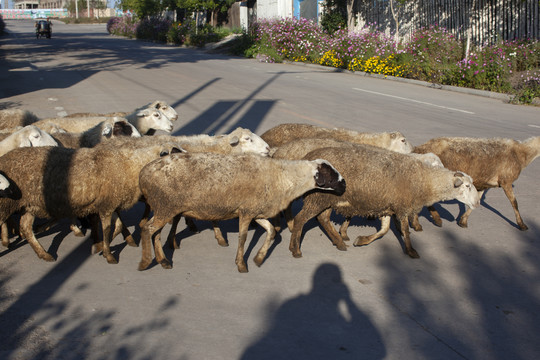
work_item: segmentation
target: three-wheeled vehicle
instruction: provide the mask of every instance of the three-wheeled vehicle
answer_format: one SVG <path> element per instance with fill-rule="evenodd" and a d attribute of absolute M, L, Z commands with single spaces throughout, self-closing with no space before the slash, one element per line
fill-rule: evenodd
<path fill-rule="evenodd" d="M 52 28 L 50 20 L 46 19 L 37 19 L 35 24 L 36 32 L 36 38 L 39 38 L 44 36 L 47 38 L 51 38 L 52 32 Z"/>

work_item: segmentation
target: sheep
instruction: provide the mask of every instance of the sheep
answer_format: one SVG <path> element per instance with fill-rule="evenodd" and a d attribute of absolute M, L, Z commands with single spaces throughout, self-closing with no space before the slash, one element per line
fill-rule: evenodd
<path fill-rule="evenodd" d="M 47 129 L 51 127 L 62 129 L 66 132 L 77 133 L 83 132 L 110 118 L 106 116 L 90 116 L 88 117 L 62 117 L 42 119 L 34 123 L 34 125 L 44 129 Z M 148 108 L 126 115 L 124 118 L 132 124 L 142 134 L 148 133 L 151 129 L 160 130 L 171 132 L 173 128 L 172 122 L 158 110 Z"/>
<path fill-rule="evenodd" d="M 93 147 L 102 142 L 119 136 L 126 136 L 140 139 L 141 135 L 137 129 L 124 118 L 112 117 L 104 120 L 93 127 L 81 133 L 59 133 L 53 134 L 53 138 L 58 142 L 60 146 L 75 149 L 85 147 Z"/>
<path fill-rule="evenodd" d="M 65 116 L 71 118 L 104 116 L 107 117 L 118 116 L 123 117 L 127 117 L 128 119 L 135 114 L 145 109 L 157 110 L 172 122 L 176 121 L 178 118 L 178 113 L 170 106 L 164 101 L 160 100 L 156 100 L 156 101 L 136 109 L 132 113 L 122 112 L 117 112 L 105 114 L 89 113 L 76 113 Z M 140 124 L 138 129 L 140 130 L 142 134 L 149 135 L 154 135 L 156 130 L 161 130 L 157 127 L 155 128 L 151 128 L 142 124 Z M 173 131 L 162 128 L 161 129 L 168 132 Z"/>
<path fill-rule="evenodd" d="M 94 148 L 82 148 L 77 150 L 59 147 L 21 148 L 15 149 L 3 156 L 0 165 L 0 171 L 12 180 L 20 190 L 20 196 L 13 199 L 0 199 L 0 222 L 4 222 L 10 215 L 17 211 L 23 211 L 20 221 L 20 231 L 35 251 L 38 257 L 46 261 L 54 261 L 53 257 L 45 251 L 36 239 L 32 229 L 34 218 L 63 218 L 83 217 L 91 215 L 98 215 L 101 221 L 103 237 L 103 255 L 110 264 L 118 263 L 110 250 L 111 223 L 114 212 L 128 209 L 138 202 L 141 195 L 139 187 L 139 173 L 143 166 L 162 155 L 175 151 L 183 151 L 175 144 L 157 144 L 137 149 L 123 148 L 112 140 L 106 144 L 99 145 Z"/>
<path fill-rule="evenodd" d="M 309 190 L 318 189 L 331 190 L 341 194 L 345 189 L 345 182 L 339 173 L 326 160 L 302 161 L 279 160 L 252 154 L 232 155 L 225 155 L 209 153 L 187 153 L 185 154 L 174 154 L 149 163 L 141 171 L 139 180 L 142 194 L 154 212 L 153 216 L 144 226 L 141 231 L 142 257 L 138 270 L 143 270 L 150 266 L 152 237 L 155 241 L 154 249 L 157 262 L 165 268 L 171 267 L 162 250 L 159 235 L 165 224 L 178 214 L 202 220 L 223 220 L 239 218 L 239 239 L 236 260 L 238 272 L 247 272 L 243 251 L 250 222 L 254 220 L 267 231 L 266 240 L 253 261 L 260 266 L 276 233 L 268 220 L 289 205 L 291 201 Z"/>
<path fill-rule="evenodd" d="M 314 192 L 304 196 L 303 207 L 293 220 L 293 228 L 289 248 L 294 257 L 302 257 L 299 242 L 303 226 L 307 221 L 316 216 L 319 222 L 338 249 L 346 250 L 343 239 L 330 223 L 330 217 L 332 210 L 345 216 L 382 217 L 382 230 L 372 236 L 360 236 L 354 241 L 355 246 L 366 245 L 385 234 L 389 230 L 391 216 L 395 216 L 399 224 L 405 245 L 404 251 L 412 258 L 419 258 L 418 252 L 412 247 L 408 226 L 408 216 L 419 212 L 425 206 L 444 200 L 456 199 L 472 207 L 476 207 L 479 202 L 478 191 L 473 187 L 471 177 L 463 173 L 432 167 L 410 156 L 366 145 L 357 145 L 353 147 L 333 147 L 317 149 L 307 154 L 303 159 L 323 158 L 332 163 L 347 181 L 347 189 L 341 197 L 330 193 Z"/>
<path fill-rule="evenodd" d="M 15 128 L 19 126 L 23 127 L 34 123 L 40 119 L 37 116 L 31 112 L 27 110 L 15 109 L 4 109 L 0 111 L 0 129 L 10 129 Z"/>
<path fill-rule="evenodd" d="M 5 136 L 0 137 L 3 138 L 0 142 L 0 156 L 1 156 L 17 147 L 26 147 L 49 146 L 55 146 L 58 144 L 51 135 L 41 130 L 37 126 L 29 125 L 13 133 Z"/>
<path fill-rule="evenodd" d="M 335 128 L 333 129 L 305 124 L 288 123 L 275 126 L 260 136 L 272 148 L 278 147 L 293 140 L 304 138 L 315 138 L 332 139 L 361 144 L 367 144 L 384 148 L 401 153 L 408 153 L 412 152 L 412 146 L 400 132 L 363 133 L 343 128 Z"/>
<path fill-rule="evenodd" d="M 296 160 L 301 159 L 310 152 L 316 149 L 326 147 L 350 147 L 354 148 L 356 144 L 346 141 L 337 140 L 330 138 L 301 138 L 296 140 L 291 141 L 280 146 L 275 150 L 272 156 L 274 158 Z M 442 167 L 441 163 L 437 156 L 433 154 L 413 154 L 411 153 L 407 155 L 416 157 L 425 162 L 434 166 L 440 165 Z M 347 230 L 351 220 L 351 217 L 346 217 L 340 228 L 339 232 L 345 241 L 350 240 L 347 234 Z M 285 216 L 289 230 L 292 230 L 292 216 L 291 205 L 285 211 Z M 275 219 L 276 231 L 280 229 L 277 219 Z M 417 222 L 413 224 L 415 225 L 421 226 Z M 416 226 L 415 230 L 419 228 Z"/>
<path fill-rule="evenodd" d="M 488 188 L 502 187 L 513 208 L 518 228 L 523 231 L 528 229 L 523 220 L 518 209 L 518 204 L 513 189 L 513 184 L 518 178 L 522 170 L 540 155 L 540 135 L 521 141 L 505 138 L 478 138 L 456 137 L 443 137 L 432 139 L 424 144 L 414 148 L 414 153 L 422 153 L 431 152 L 438 155 L 445 167 L 449 169 L 463 171 L 471 175 L 474 180 L 474 184 L 480 192 L 480 197 Z M 465 228 L 468 226 L 468 218 L 473 209 L 468 208 L 458 219 L 458 225 Z M 430 209 L 436 225 L 441 226 L 442 222 L 434 208 Z"/>
<path fill-rule="evenodd" d="M 151 143 L 157 141 L 173 141 L 179 144 L 185 150 L 191 153 L 206 152 L 222 154 L 233 154 L 252 153 L 264 156 L 268 156 L 270 149 L 267 143 L 248 129 L 238 127 L 230 133 L 212 136 L 204 134 L 187 136 L 177 136 L 161 135 L 153 137 L 145 137 L 134 142 L 134 144 L 143 143 Z M 218 244 L 222 246 L 228 246 L 228 245 L 215 221 L 213 227 Z M 177 216 L 173 221 L 169 234 L 170 244 L 177 245 L 172 239 L 176 233 L 176 229 L 181 216 Z M 138 226 L 142 227 L 149 215 L 150 209 L 146 207 L 141 221 Z M 197 228 L 194 222 L 186 217 L 186 222 L 192 231 L 196 232 Z"/>
<path fill-rule="evenodd" d="M 68 148 L 76 149 L 84 147 L 93 147 L 102 142 L 121 136 L 137 138 L 141 137 L 137 129 L 124 118 L 115 117 L 111 117 L 97 124 L 97 125 L 82 133 L 55 133 L 52 137 L 57 141 L 60 146 Z M 121 221 L 117 216 L 116 221 L 115 229 L 121 230 L 126 241 L 132 246 L 136 244 L 127 230 L 121 223 Z M 76 236 L 81 237 L 85 235 L 77 224 L 76 219 L 72 219 L 70 227 Z M 54 219 L 43 224 L 36 229 L 36 233 L 48 230 L 57 221 Z M 98 235 L 93 232 L 94 240 Z"/>

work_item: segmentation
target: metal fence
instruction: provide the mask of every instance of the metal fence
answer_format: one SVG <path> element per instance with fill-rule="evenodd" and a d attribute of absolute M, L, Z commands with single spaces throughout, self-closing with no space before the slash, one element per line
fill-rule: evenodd
<path fill-rule="evenodd" d="M 451 33 L 461 38 L 465 37 L 466 30 L 470 28 L 473 42 L 477 44 L 493 43 L 500 40 L 529 39 L 540 39 L 540 0 L 411 0 L 402 5 L 394 0 L 394 9 L 398 15 L 399 23 L 399 38 L 407 40 L 416 29 L 437 25 L 445 28 Z M 392 14 L 389 0 L 353 0 L 352 12 L 356 22 L 354 29 L 359 30 L 368 25 L 374 26 L 388 34 L 395 34 L 396 26 Z"/>

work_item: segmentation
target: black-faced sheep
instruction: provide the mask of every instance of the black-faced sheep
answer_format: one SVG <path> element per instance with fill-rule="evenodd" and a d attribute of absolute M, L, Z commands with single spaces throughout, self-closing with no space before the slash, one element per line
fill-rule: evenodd
<path fill-rule="evenodd" d="M 292 200 L 313 189 L 326 189 L 342 193 L 345 188 L 345 183 L 338 172 L 325 160 L 303 161 L 278 160 L 250 154 L 243 155 L 199 154 L 186 153 L 167 156 L 153 162 L 144 167 L 140 174 L 140 184 L 143 195 L 154 212 L 153 216 L 143 228 L 141 237 L 142 255 L 139 270 L 145 270 L 152 261 L 151 252 L 152 237 L 157 262 L 166 268 L 170 268 L 170 264 L 164 255 L 159 237 L 161 230 L 175 215 L 180 214 L 197 219 L 215 221 L 239 218 L 239 237 L 236 264 L 240 272 L 247 272 L 243 251 L 249 224 L 253 219 L 267 231 L 267 236 L 263 245 L 254 260 L 257 265 L 261 265 L 275 233 L 268 219 L 287 207 Z"/>
<path fill-rule="evenodd" d="M 355 246 L 366 245 L 387 232 L 390 224 L 390 217 L 395 215 L 399 223 L 405 245 L 405 252 L 414 259 L 420 256 L 412 246 L 409 235 L 408 216 L 418 213 L 424 207 L 440 201 L 456 199 L 472 207 L 476 207 L 479 201 L 478 193 L 472 184 L 472 180 L 468 175 L 443 168 L 434 168 L 410 156 L 365 145 L 358 145 L 353 148 L 324 148 L 315 150 L 306 155 L 304 159 L 324 158 L 331 162 L 347 181 L 347 189 L 341 197 L 331 193 L 315 192 L 307 194 L 304 198 L 303 207 L 295 217 L 291 238 L 290 249 L 296 258 L 302 255 L 299 246 L 303 226 L 310 219 L 316 216 L 319 222 L 337 247 L 341 249 L 346 248 L 342 238 L 329 221 L 332 210 L 345 216 L 381 217 L 383 221 L 382 228 L 376 235 L 366 237 L 360 236 L 354 241 Z"/>
<path fill-rule="evenodd" d="M 275 148 L 294 140 L 305 138 L 313 138 L 332 139 L 360 144 L 366 144 L 375 146 L 402 153 L 410 153 L 413 147 L 400 132 L 364 133 L 342 128 L 335 128 L 333 129 L 306 124 L 287 123 L 289 124 L 282 124 L 270 129 L 260 136 L 262 139 L 267 142 L 270 147 Z"/>
<path fill-rule="evenodd" d="M 93 147 L 102 142 L 121 136 L 137 138 L 141 137 L 141 135 L 136 128 L 125 119 L 124 118 L 112 117 L 113 118 L 108 118 L 89 129 L 80 133 L 56 133 L 51 136 L 63 147 L 75 149 L 86 147 L 87 148 Z"/>
<path fill-rule="evenodd" d="M 415 147 L 414 152 L 419 153 L 432 152 L 438 156 L 446 168 L 453 170 L 458 170 L 468 173 L 474 180 L 474 184 L 481 196 L 485 190 L 495 187 L 502 187 L 513 208 L 518 226 L 521 231 L 529 229 L 522 220 L 512 185 L 518 178 L 522 170 L 540 155 L 540 137 L 536 136 L 523 141 L 517 141 L 512 139 L 498 138 L 487 139 L 483 138 L 450 137 L 433 139 L 422 145 Z M 468 218 L 473 209 L 468 209 L 458 220 L 459 227 L 468 227 Z M 431 211 L 435 222 L 440 226 L 442 222 L 432 207 Z"/>
<path fill-rule="evenodd" d="M 40 119 L 37 116 L 31 112 L 26 110 L 16 109 L 4 109 L 0 111 L 0 129 L 12 129 L 16 128 L 20 126 L 23 127 L 34 123 Z"/>
<path fill-rule="evenodd" d="M 0 171 L 12 180 L 20 190 L 20 197 L 0 199 L 0 222 L 4 222 L 10 215 L 17 211 L 23 211 L 20 222 L 20 230 L 23 237 L 28 241 L 39 257 L 47 261 L 54 261 L 53 257 L 45 251 L 36 239 L 32 230 L 32 225 L 35 217 L 60 219 L 98 215 L 101 221 L 103 236 L 103 255 L 110 264 L 118 262 L 109 250 L 113 212 L 129 209 L 138 202 L 141 195 L 139 187 L 139 171 L 149 162 L 179 148 L 170 144 L 161 144 L 135 149 L 127 149 L 113 145 L 111 140 L 107 145 L 100 145 L 94 148 L 83 148 L 78 150 L 56 147 L 26 148 L 18 148 L 4 155 L 0 164 Z"/>
<path fill-rule="evenodd" d="M 56 146 L 58 144 L 51 135 L 32 125 L 28 125 L 19 130 L 18 130 L 11 134 L 2 134 L 0 144 L 0 156 L 1 156 L 15 148 L 22 147 Z"/>
<path fill-rule="evenodd" d="M 272 156 L 273 158 L 295 160 L 301 159 L 310 152 L 316 149 L 327 147 L 349 147 L 354 148 L 357 144 L 346 141 L 332 139 L 318 138 L 302 138 L 300 139 L 294 140 L 280 146 L 275 150 Z M 432 154 L 417 154 L 409 153 L 408 156 L 413 156 L 424 162 L 433 166 L 438 166 L 442 167 L 442 164 L 436 155 Z M 343 240 L 348 241 L 349 239 L 347 232 L 351 219 L 350 217 L 346 217 L 339 230 Z M 292 216 L 291 205 L 285 211 L 285 217 L 287 220 L 288 229 L 292 231 Z M 279 221 L 275 220 L 276 231 L 279 231 Z M 383 219 L 383 225 L 385 225 L 388 219 Z M 418 230 L 417 226 L 414 230 Z"/>

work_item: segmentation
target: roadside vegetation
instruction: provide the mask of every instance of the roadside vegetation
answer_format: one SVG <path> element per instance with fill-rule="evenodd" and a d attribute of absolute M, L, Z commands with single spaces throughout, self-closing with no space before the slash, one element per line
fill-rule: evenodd
<path fill-rule="evenodd" d="M 354 71 L 420 80 L 434 83 L 492 91 L 514 95 L 514 103 L 531 103 L 533 99 L 540 96 L 540 44 L 537 40 L 519 41 L 502 41 L 495 44 L 474 47 L 466 59 L 464 42 L 449 33 L 443 28 L 435 26 L 418 30 L 408 42 L 398 42 L 373 27 L 352 34 L 337 25 L 331 33 L 311 20 L 290 18 L 286 19 L 265 20 L 254 23 L 235 40 L 234 45 L 227 50 L 232 54 L 254 58 L 264 62 L 277 62 L 290 61 L 316 64 Z M 194 21 L 180 23 L 156 18 L 134 19 L 130 17 L 110 18 L 106 29 L 112 34 L 173 44 L 201 47 L 208 43 L 217 42 L 235 31 L 213 27 L 208 24 L 197 28 Z"/>

